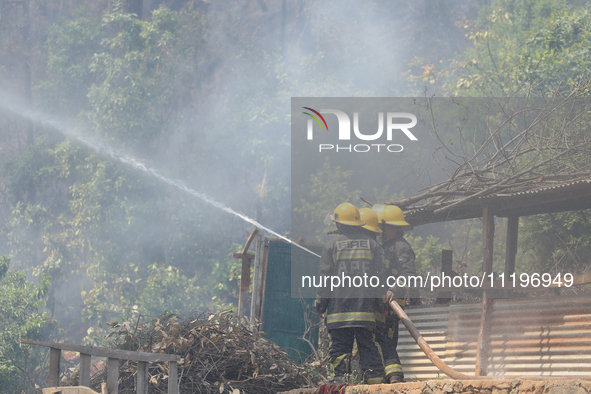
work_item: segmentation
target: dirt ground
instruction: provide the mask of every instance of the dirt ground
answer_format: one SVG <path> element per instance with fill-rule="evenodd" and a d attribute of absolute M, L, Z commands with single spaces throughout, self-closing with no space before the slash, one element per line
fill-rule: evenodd
<path fill-rule="evenodd" d="M 510 380 L 434 380 L 420 382 L 412 382 L 395 384 L 367 385 L 349 386 L 346 390 L 346 394 L 453 394 L 551 394 L 587 394 L 591 392 L 591 381 L 574 379 L 550 380 L 530 380 L 512 379 Z M 282 394 L 314 394 L 318 392 L 318 388 L 313 389 L 302 389 L 285 392 Z"/>

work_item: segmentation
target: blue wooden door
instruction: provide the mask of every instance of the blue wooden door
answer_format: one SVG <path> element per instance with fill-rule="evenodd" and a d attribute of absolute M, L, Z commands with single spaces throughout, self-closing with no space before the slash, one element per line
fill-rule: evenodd
<path fill-rule="evenodd" d="M 265 337 L 286 350 L 290 358 L 302 362 L 312 351 L 309 344 L 300 339 L 305 330 L 304 308 L 299 297 L 292 297 L 291 286 L 292 264 L 295 276 L 298 272 L 317 273 L 319 269 L 319 258 L 285 242 L 271 241 L 269 245 L 267 261 L 267 269 L 265 285 L 265 294 L 263 308 L 263 319 L 262 330 L 266 333 Z M 318 322 L 318 318 L 314 313 L 313 305 L 315 298 L 315 290 L 308 292 L 302 299 L 308 306 L 310 314 L 314 322 Z M 310 339 L 315 346 L 318 342 L 318 328 L 312 331 Z M 307 248 L 318 254 L 322 253 L 322 248 L 317 246 L 307 246 Z"/>

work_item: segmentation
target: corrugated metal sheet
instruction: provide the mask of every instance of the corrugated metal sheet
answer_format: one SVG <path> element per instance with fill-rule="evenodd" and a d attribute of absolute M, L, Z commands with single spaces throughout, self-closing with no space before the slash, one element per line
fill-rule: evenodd
<path fill-rule="evenodd" d="M 591 173 L 570 175 L 552 175 L 520 181 L 516 184 L 503 186 L 476 197 L 470 197 L 469 193 L 474 194 L 484 191 L 492 185 L 473 182 L 468 186 L 462 184 L 462 189 L 468 188 L 455 194 L 432 199 L 426 199 L 425 203 L 418 205 L 402 205 L 406 220 L 414 226 L 429 223 L 473 218 L 482 216 L 482 208 L 486 205 L 490 206 L 496 216 L 526 216 L 536 214 L 574 210 L 587 209 L 591 208 Z M 434 213 L 458 202 L 462 202 L 446 211 Z M 395 201 L 391 205 L 398 205 Z"/>
<path fill-rule="evenodd" d="M 494 300 L 491 322 L 491 343 L 492 355 L 489 361 L 489 376 L 582 376 L 591 377 L 591 299 L 586 297 L 545 299 L 512 299 Z M 469 304 L 441 307 L 409 309 L 407 314 L 440 358 L 457 371 L 473 375 L 475 369 L 477 341 L 480 322 L 481 304 Z M 428 360 L 401 323 L 400 331 L 399 352 L 407 378 L 420 380 L 437 378 L 439 372 Z"/>

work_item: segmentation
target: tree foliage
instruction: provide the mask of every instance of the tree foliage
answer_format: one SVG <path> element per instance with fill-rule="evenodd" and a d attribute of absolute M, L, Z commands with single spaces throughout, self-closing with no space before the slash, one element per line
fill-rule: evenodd
<path fill-rule="evenodd" d="M 548 121 L 546 126 L 535 132 L 535 138 L 521 145 L 522 156 L 513 162 L 513 168 L 520 172 L 532 167 L 540 174 L 587 171 L 590 164 L 587 152 L 589 144 L 586 138 L 587 117 L 583 115 L 574 120 L 570 115 L 572 111 L 577 111 L 574 102 L 588 98 L 591 56 L 589 49 L 591 17 L 584 2 L 571 2 L 555 0 L 535 1 L 526 0 L 514 1 L 495 0 L 482 7 L 477 18 L 462 22 L 473 47 L 439 65 L 425 64 L 424 59 L 415 58 L 407 79 L 427 85 L 439 94 L 478 97 L 526 97 L 547 108 L 555 115 L 554 121 Z M 523 217 L 521 221 L 520 245 L 516 269 L 526 271 L 567 270 L 583 273 L 586 262 L 587 248 L 591 236 L 586 230 L 586 219 L 589 211 Z M 461 264 L 466 264 L 464 256 L 479 253 L 468 241 L 474 229 L 466 223 L 454 238 L 457 245 L 456 257 Z M 507 168 L 499 165 L 497 156 L 489 164 L 498 169 Z M 540 142 L 553 152 L 538 156 L 544 149 Z M 565 108 L 560 103 L 570 99 L 574 101 Z M 527 130 L 531 125 L 522 125 L 521 131 Z M 548 161 L 541 167 L 537 166 L 544 160 Z M 494 133 L 483 133 L 483 138 Z M 569 151 L 575 144 L 579 148 Z M 473 146 L 482 146 L 482 141 Z"/>
<path fill-rule="evenodd" d="M 47 293 L 51 283 L 47 276 L 41 276 L 39 284 L 35 285 L 26 280 L 26 272 L 9 270 L 10 260 L 3 255 L 0 259 L 0 316 L 3 316 L 0 320 L 0 386 L 3 392 L 13 392 L 30 389 L 45 379 L 46 371 L 43 367 L 43 353 L 29 346 L 20 344 L 21 339 L 36 340 L 49 328 L 50 318 L 43 310 L 45 306 Z"/>

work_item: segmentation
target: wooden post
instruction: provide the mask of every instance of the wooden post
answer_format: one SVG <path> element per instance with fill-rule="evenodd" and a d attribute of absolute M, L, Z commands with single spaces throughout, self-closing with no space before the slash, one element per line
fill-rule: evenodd
<path fill-rule="evenodd" d="M 137 394 L 148 394 L 148 362 L 138 362 L 137 375 L 137 385 L 136 383 L 137 390 Z"/>
<path fill-rule="evenodd" d="M 483 271 L 486 276 L 492 272 L 494 235 L 495 230 L 494 217 L 488 205 L 485 205 L 483 211 Z"/>
<path fill-rule="evenodd" d="M 241 270 L 241 280 L 239 297 L 238 314 L 239 316 L 243 316 L 245 312 L 245 303 L 250 286 L 250 277 L 251 263 L 253 256 L 247 253 L 250 246 L 258 232 L 258 228 L 255 227 L 249 236 L 245 245 L 241 253 L 232 255 L 235 258 L 240 258 L 242 263 Z"/>
<path fill-rule="evenodd" d="M 179 393 L 178 388 L 178 365 L 176 361 L 170 361 L 169 364 L 168 390 L 168 394 L 177 394 Z"/>
<path fill-rule="evenodd" d="M 242 255 L 241 260 L 242 264 L 241 269 L 241 278 L 239 298 L 238 311 L 238 316 L 243 316 L 245 313 L 245 302 L 247 298 L 250 287 L 250 278 L 251 264 L 252 258 L 247 255 Z"/>
<path fill-rule="evenodd" d="M 251 310 L 251 318 L 261 319 L 262 285 L 263 270 L 264 250 L 265 237 L 262 235 L 258 235 L 255 242 L 254 274 L 254 280 L 252 293 Z"/>
<path fill-rule="evenodd" d="M 475 374 L 478 376 L 486 376 L 487 372 L 487 362 L 489 354 L 490 340 L 490 331 L 492 303 L 493 300 L 489 298 L 485 289 L 482 296 L 482 309 L 480 327 L 478 336 Z M 494 224 L 494 216 L 488 205 L 483 208 L 483 275 L 487 276 L 493 272 L 493 255 L 494 233 L 495 229 Z M 490 281 L 484 278 L 484 288 L 490 287 Z"/>
<path fill-rule="evenodd" d="M 107 363 L 107 382 L 108 390 L 109 394 L 118 394 L 119 366 L 119 359 L 113 358 L 108 358 Z"/>
<path fill-rule="evenodd" d="M 80 353 L 80 360 L 79 381 L 79 385 L 82 386 L 89 387 L 90 385 L 91 360 L 91 354 Z"/>
<path fill-rule="evenodd" d="M 50 387 L 55 387 L 59 386 L 59 379 L 61 356 L 61 350 L 54 348 L 50 348 L 50 357 L 48 385 Z"/>
<path fill-rule="evenodd" d="M 262 271 L 262 280 L 260 294 L 261 292 L 261 301 L 260 311 L 261 321 L 262 319 L 264 309 L 265 293 L 266 280 L 267 268 L 267 261 L 268 257 L 269 245 L 268 239 L 265 238 L 264 243 L 264 251 Z"/>
<path fill-rule="evenodd" d="M 441 273 L 445 272 L 445 273 L 450 276 L 453 274 L 451 274 L 453 270 L 453 251 L 451 250 L 442 250 L 442 256 Z"/>
<path fill-rule="evenodd" d="M 452 277 L 453 267 L 453 250 L 442 250 L 441 272 L 446 274 L 448 276 Z M 445 292 L 439 292 L 436 300 L 436 304 L 446 304 L 451 302 L 451 297 Z"/>
<path fill-rule="evenodd" d="M 508 216 L 507 229 L 506 248 L 505 263 L 505 275 L 506 279 L 507 277 L 515 272 L 516 257 L 517 249 L 518 236 L 519 216 Z"/>
<path fill-rule="evenodd" d="M 481 319 L 477 345 L 477 353 L 475 371 L 475 376 L 487 376 L 488 358 L 490 354 L 490 333 L 491 315 L 493 303 L 493 300 L 488 297 L 486 289 L 483 293 Z"/>

